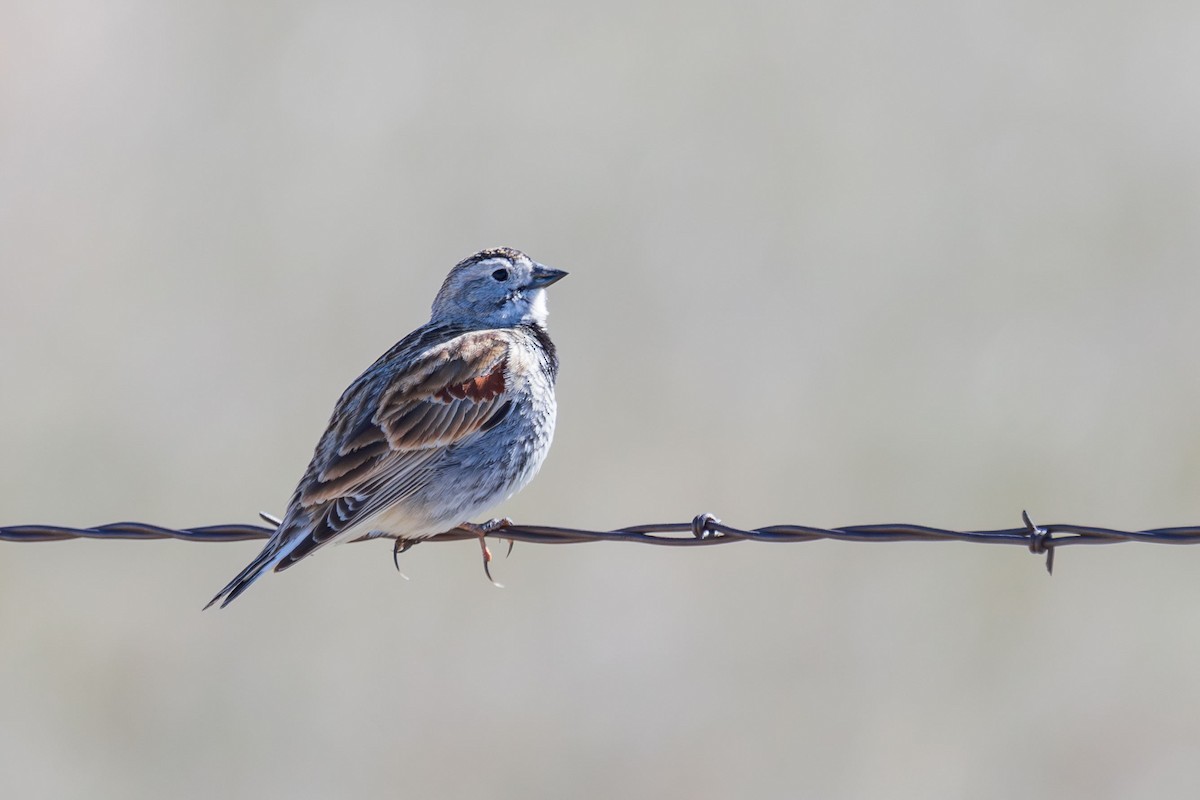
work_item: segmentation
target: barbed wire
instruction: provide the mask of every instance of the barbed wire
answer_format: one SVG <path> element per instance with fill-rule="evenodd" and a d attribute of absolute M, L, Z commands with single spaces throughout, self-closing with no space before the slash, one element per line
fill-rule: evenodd
<path fill-rule="evenodd" d="M 636 525 L 603 532 L 561 527 L 517 524 L 503 519 L 484 535 L 496 539 L 542 544 L 565 544 L 605 541 L 629 542 L 676 547 L 706 546 L 744 541 L 784 543 L 824 540 L 866 542 L 929 541 L 957 541 L 1025 546 L 1032 553 L 1046 555 L 1046 569 L 1052 572 L 1056 548 L 1073 545 L 1098 545 L 1131 542 L 1166 544 L 1200 544 L 1200 525 L 1133 531 L 1067 524 L 1035 525 L 1026 512 L 1022 512 L 1023 527 L 997 530 L 959 531 L 909 524 L 857 525 L 835 528 L 782 524 L 746 530 L 725 524 L 711 514 L 700 514 L 690 522 Z M 176 529 L 135 522 L 119 522 L 88 528 L 77 528 L 49 525 L 24 525 L 0 527 L 0 541 L 21 542 L 41 542 L 77 539 L 126 540 L 176 539 L 185 541 L 224 542 L 270 538 L 275 527 L 235 524 Z M 480 536 L 475 530 L 455 529 L 419 541 L 424 542 L 475 540 Z M 417 542 L 413 540 L 399 540 L 394 552 L 401 553 Z M 279 521 L 265 513 L 262 518 L 276 526 Z"/>

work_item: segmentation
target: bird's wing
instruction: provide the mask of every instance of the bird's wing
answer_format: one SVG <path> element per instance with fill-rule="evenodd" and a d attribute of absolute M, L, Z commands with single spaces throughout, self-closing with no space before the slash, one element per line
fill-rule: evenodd
<path fill-rule="evenodd" d="M 509 338 L 496 331 L 476 331 L 461 335 L 426 350 L 400 371 L 371 370 L 345 393 L 334 412 L 334 422 L 321 441 L 292 501 L 281 532 L 280 548 L 289 552 L 275 567 L 283 569 L 376 512 L 409 496 L 425 485 L 446 448 L 499 423 L 512 408 L 507 373 Z M 297 521 L 290 531 L 282 530 L 290 519 Z"/>

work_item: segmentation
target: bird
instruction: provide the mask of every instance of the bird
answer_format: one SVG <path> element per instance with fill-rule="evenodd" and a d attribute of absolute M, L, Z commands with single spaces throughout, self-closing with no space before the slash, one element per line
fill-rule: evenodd
<path fill-rule="evenodd" d="M 486 569 L 491 557 L 483 537 L 506 520 L 477 525 L 468 520 L 521 490 L 538 472 L 551 446 L 557 412 L 554 388 L 558 370 L 558 353 L 547 331 L 546 288 L 568 274 L 536 262 L 517 249 L 500 247 L 483 249 L 452 267 L 433 301 L 430 319 L 385 352 L 343 392 L 280 521 L 260 553 L 204 607 L 227 606 L 269 569 L 285 570 L 329 543 L 380 537 L 396 538 L 395 553 L 435 534 L 459 528 L 479 536 Z"/>

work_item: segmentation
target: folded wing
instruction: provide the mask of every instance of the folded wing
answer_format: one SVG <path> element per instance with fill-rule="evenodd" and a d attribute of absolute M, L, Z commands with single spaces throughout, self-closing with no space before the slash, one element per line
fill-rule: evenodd
<path fill-rule="evenodd" d="M 323 439 L 289 509 L 285 525 L 291 522 L 292 531 L 285 532 L 280 545 L 289 551 L 274 569 L 283 569 L 379 511 L 412 495 L 427 483 L 446 449 L 499 423 L 512 407 L 507 378 L 508 340 L 494 330 L 463 334 L 428 350 L 399 374 L 382 373 L 381 383 L 350 387 L 334 414 L 340 423 L 331 427 Z"/>

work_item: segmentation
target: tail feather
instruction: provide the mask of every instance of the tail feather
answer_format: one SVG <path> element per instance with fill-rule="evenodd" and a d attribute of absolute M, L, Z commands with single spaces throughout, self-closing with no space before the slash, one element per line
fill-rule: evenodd
<path fill-rule="evenodd" d="M 245 568 L 208 602 L 204 608 L 206 610 L 221 600 L 220 607 L 224 608 L 241 594 L 267 570 L 281 559 L 287 550 L 282 548 L 268 546 Z"/>

